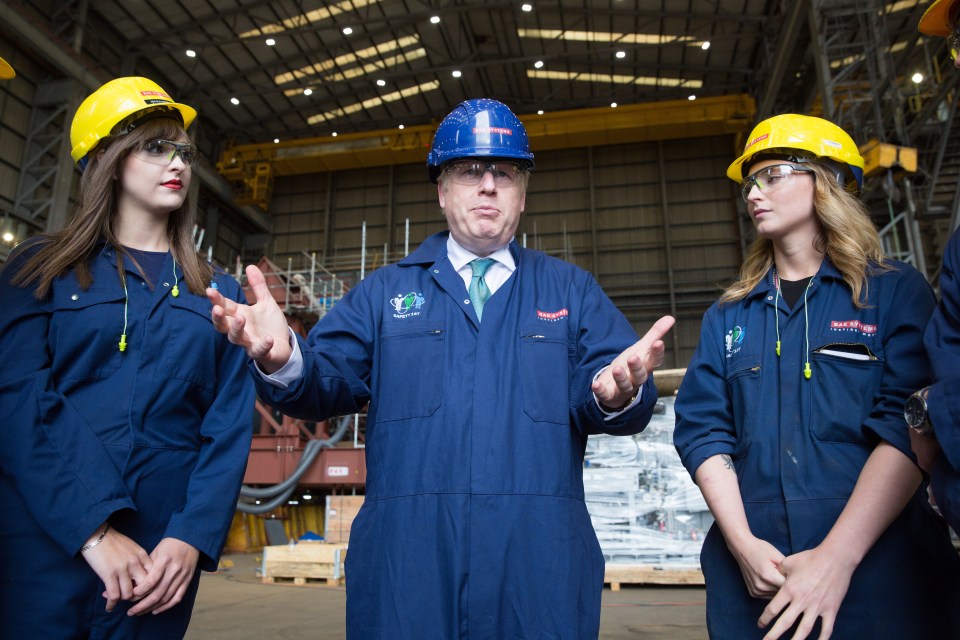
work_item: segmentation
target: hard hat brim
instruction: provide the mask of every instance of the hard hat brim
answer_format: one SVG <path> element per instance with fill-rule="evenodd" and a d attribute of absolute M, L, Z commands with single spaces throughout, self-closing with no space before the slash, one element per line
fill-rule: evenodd
<path fill-rule="evenodd" d="M 2 58 L 0 58 L 0 79 L 4 80 L 8 80 L 12 79 L 16 77 L 16 73 L 12 66 Z"/>
<path fill-rule="evenodd" d="M 918 25 L 918 30 L 922 33 L 933 36 L 944 37 L 952 33 L 949 25 L 950 11 L 953 4 L 953 0 L 938 0 L 927 9 L 921 18 Z"/>

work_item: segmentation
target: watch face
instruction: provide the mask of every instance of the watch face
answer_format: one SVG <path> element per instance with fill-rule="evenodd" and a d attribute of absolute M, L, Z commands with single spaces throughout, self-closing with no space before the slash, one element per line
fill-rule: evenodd
<path fill-rule="evenodd" d="M 925 422 L 927 417 L 926 404 L 922 398 L 916 395 L 911 395 L 906 401 L 904 409 L 904 414 L 907 424 L 911 427 L 917 429 L 921 427 Z"/>

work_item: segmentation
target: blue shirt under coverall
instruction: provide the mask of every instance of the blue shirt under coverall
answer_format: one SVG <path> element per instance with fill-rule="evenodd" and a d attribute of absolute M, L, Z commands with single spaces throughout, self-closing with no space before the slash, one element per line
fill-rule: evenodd
<path fill-rule="evenodd" d="M 447 260 L 445 232 L 428 238 L 419 249 L 397 264 L 378 269 L 353 290 L 301 342 L 305 375 L 287 390 L 259 383 L 264 400 L 293 415 L 315 419 L 357 411 L 370 400 L 366 437 L 367 483 L 365 504 L 353 524 L 347 561 L 347 626 L 349 639 L 427 640 L 432 639 L 591 640 L 598 636 L 604 561 L 583 499 L 582 462 L 587 436 L 592 433 L 633 434 L 646 427 L 657 395 L 650 379 L 637 406 L 606 421 L 589 387 L 594 375 L 637 340 L 636 333 L 587 272 L 557 259 L 510 244 L 518 268 L 484 305 L 482 324 L 477 321 L 462 280 Z"/>
<path fill-rule="evenodd" d="M 690 476 L 710 457 L 726 453 L 733 459 L 751 532 L 788 555 L 816 547 L 831 529 L 851 494 L 868 456 L 882 439 L 913 459 L 902 408 L 907 395 L 929 382 L 929 370 L 922 342 L 923 331 L 934 305 L 934 296 L 922 275 L 905 264 L 890 261 L 893 271 L 875 273 L 868 278 L 869 305 L 859 310 L 852 302 L 850 290 L 830 260 L 826 258 L 806 293 L 791 309 L 777 297 L 772 269 L 744 300 L 711 306 L 703 318 L 700 341 L 676 400 L 675 445 Z M 833 637 L 849 640 L 960 638 L 960 560 L 950 544 L 943 522 L 929 507 L 923 486 L 864 558 L 854 575 L 836 622 Z M 705 539 L 701 560 L 707 587 L 707 624 L 713 640 L 744 640 L 764 636 L 756 623 L 768 601 L 750 597 L 737 563 L 715 524 Z M 782 356 L 775 354 L 778 317 Z M 808 358 L 813 372 L 806 380 L 802 371 Z"/>
<path fill-rule="evenodd" d="M 171 296 L 175 267 L 169 253 L 153 290 L 128 259 L 125 263 L 128 300 L 127 351 L 117 350 L 124 324 L 125 294 L 118 276 L 114 249 L 102 245 L 90 264 L 93 284 L 84 291 L 73 273 L 56 279 L 46 300 L 36 300 L 33 287 L 15 287 L 9 282 L 30 247 L 14 257 L 0 276 L 0 418 L 0 568 L 0 636 L 7 638 L 181 638 L 190 617 L 199 571 L 182 603 L 161 615 L 127 617 L 128 602 L 122 601 L 112 613 L 106 613 L 103 585 L 78 552 L 89 536 L 106 520 L 150 553 L 163 537 L 173 537 L 200 550 L 199 568 L 215 571 L 233 514 L 251 440 L 254 391 L 246 366 L 246 354 L 213 329 L 208 299 L 189 293 L 178 266 L 179 297 Z M 214 280 L 225 297 L 242 301 L 244 295 L 234 279 L 218 270 Z"/>
<path fill-rule="evenodd" d="M 945 249 L 940 277 L 941 301 L 935 311 L 925 334 L 925 345 L 933 369 L 935 382 L 930 388 L 928 399 L 930 418 L 935 428 L 935 433 L 943 452 L 932 473 L 932 483 L 937 504 L 955 531 L 960 532 L 960 273 L 960 232 L 955 231 Z"/>

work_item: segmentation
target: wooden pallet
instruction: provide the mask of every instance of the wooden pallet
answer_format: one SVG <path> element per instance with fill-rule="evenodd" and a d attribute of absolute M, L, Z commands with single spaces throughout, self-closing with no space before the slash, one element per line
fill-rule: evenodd
<path fill-rule="evenodd" d="M 704 585 L 703 572 L 698 568 L 677 567 L 677 568 L 654 565 L 607 565 L 605 570 L 604 583 L 610 585 L 611 591 L 619 591 L 621 584 L 656 585 Z"/>
<path fill-rule="evenodd" d="M 346 557 L 347 545 L 303 541 L 294 545 L 264 546 L 261 575 L 261 581 L 266 584 L 283 584 L 306 585 L 310 584 L 343 585 L 344 577 L 343 563 Z"/>
<path fill-rule="evenodd" d="M 263 584 L 291 584 L 299 586 L 307 586 L 311 585 L 322 586 L 341 586 L 345 585 L 345 579 L 342 577 L 338 578 L 328 577 L 330 578 L 320 577 L 294 577 L 272 576 L 263 576 L 261 580 Z"/>

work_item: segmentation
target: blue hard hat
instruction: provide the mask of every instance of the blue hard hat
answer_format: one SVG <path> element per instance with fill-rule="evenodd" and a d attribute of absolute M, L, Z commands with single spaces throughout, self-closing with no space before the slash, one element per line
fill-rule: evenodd
<path fill-rule="evenodd" d="M 528 136 L 522 123 L 506 105 L 494 99 L 473 99 L 462 102 L 442 121 L 436 131 L 427 161 L 428 169 L 431 181 L 436 183 L 444 164 L 457 159 L 476 157 L 499 158 L 516 160 L 528 170 L 534 169 L 534 154 L 530 151 Z"/>

